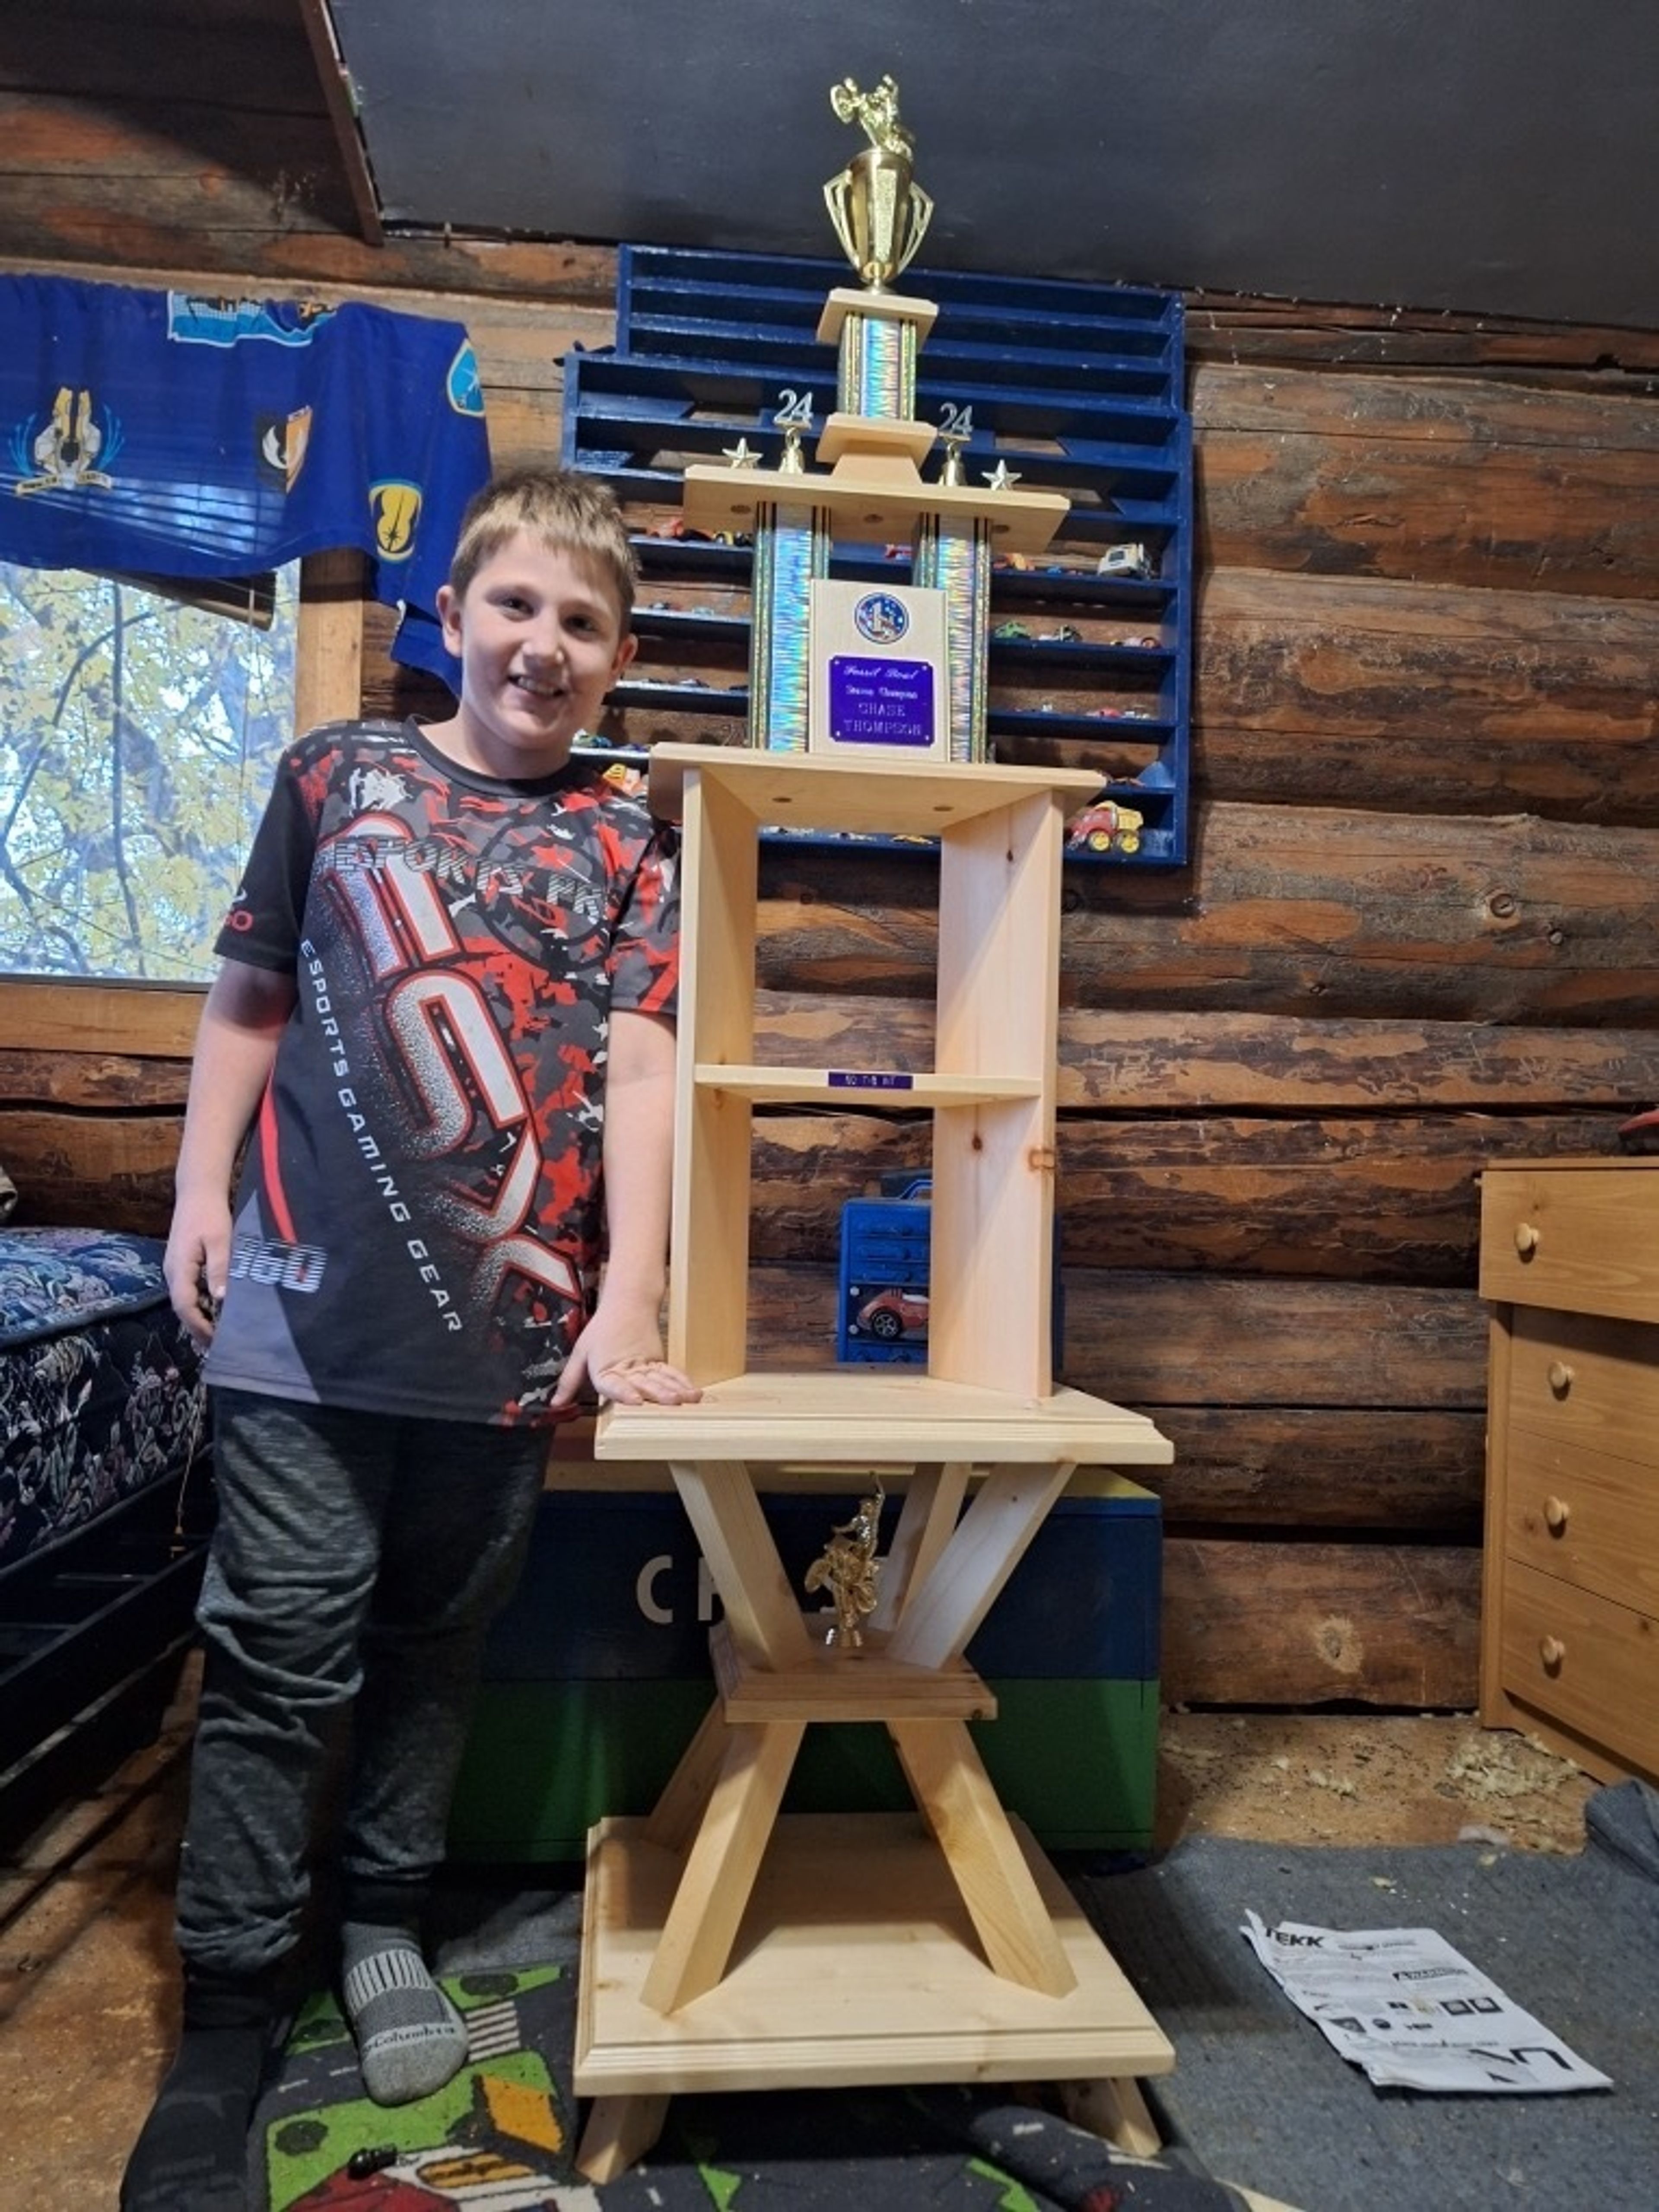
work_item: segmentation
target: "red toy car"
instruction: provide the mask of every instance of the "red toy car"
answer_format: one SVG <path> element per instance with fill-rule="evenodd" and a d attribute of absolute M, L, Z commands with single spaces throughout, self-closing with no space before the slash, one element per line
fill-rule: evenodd
<path fill-rule="evenodd" d="M 927 1330 L 929 1304 L 927 1294 L 895 1286 L 883 1289 L 859 1308 L 854 1327 L 884 1342 L 894 1342 L 905 1334 L 925 1337 Z"/>

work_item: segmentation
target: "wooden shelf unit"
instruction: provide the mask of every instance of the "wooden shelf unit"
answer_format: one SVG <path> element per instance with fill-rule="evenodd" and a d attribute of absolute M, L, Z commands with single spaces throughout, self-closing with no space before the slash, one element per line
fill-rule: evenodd
<path fill-rule="evenodd" d="M 743 1375 L 747 1358 L 749 1202 L 753 1104 L 769 1098 L 885 1097 L 902 1092 L 934 1111 L 929 1376 L 1038 1401 L 1052 1391 L 1050 1319 L 1058 957 L 1062 831 L 1066 801 L 1091 787 L 1089 771 L 951 766 L 924 769 L 732 749 L 664 745 L 651 757 L 652 804 L 683 821 L 683 977 L 670 1309 L 670 1356 L 703 1385 Z M 939 836 L 939 910 L 934 1064 L 931 1069 L 763 1070 L 755 1063 L 756 925 L 758 837 L 775 822 L 857 831 L 879 826 Z"/>
<path fill-rule="evenodd" d="M 725 1608 L 713 1645 L 718 1697 L 647 1819 L 602 1820 L 590 1834 L 574 2086 L 594 2100 L 577 2163 L 596 2182 L 613 2179 L 654 2141 L 670 2094 L 698 2088 L 1075 2075 L 1112 2085 L 1103 2101 L 1143 2148 L 1150 2132 L 1133 2081 L 1171 2068 L 1174 2052 L 1038 1848 L 1001 1807 L 967 1726 L 995 1702 L 963 1655 L 1077 1466 L 1167 1464 L 1171 1447 L 1146 1417 L 1053 1383 L 1050 1319 L 1060 885 L 1065 802 L 1093 782 L 1087 772 L 955 765 L 930 769 L 760 751 L 662 746 L 652 757 L 652 804 L 683 821 L 681 982 L 669 1351 L 704 1389 L 695 1405 L 609 1408 L 595 1433 L 596 1467 L 667 1464 Z M 752 1107 L 768 1097 L 839 1097 L 899 1088 L 934 1112 L 932 1286 L 928 1369 L 753 1374 L 746 1367 Z M 757 845 L 766 824 L 777 821 L 937 835 L 941 887 L 934 1064 L 931 1069 L 768 1069 L 755 1061 Z M 832 1461 L 863 1486 L 874 1468 L 909 1474 L 862 1643 L 830 1646 L 789 1582 L 759 1499 L 798 1463 Z M 885 1725 L 915 1802 L 914 1815 L 779 1816 L 785 1789 L 807 1725 L 872 1721 Z"/>

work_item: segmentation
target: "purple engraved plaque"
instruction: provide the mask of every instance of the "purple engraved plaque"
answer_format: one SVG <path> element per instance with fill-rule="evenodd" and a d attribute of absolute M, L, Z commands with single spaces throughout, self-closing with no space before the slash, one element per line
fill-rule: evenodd
<path fill-rule="evenodd" d="M 831 655 L 828 665 L 830 735 L 834 744 L 932 746 L 935 740 L 935 671 L 931 662 Z"/>

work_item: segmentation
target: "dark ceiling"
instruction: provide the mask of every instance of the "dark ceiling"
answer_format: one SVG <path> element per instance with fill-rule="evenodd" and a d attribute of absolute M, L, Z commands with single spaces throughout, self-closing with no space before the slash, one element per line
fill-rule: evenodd
<path fill-rule="evenodd" d="M 1652 0 L 327 0 L 386 227 L 606 242 L 629 240 L 835 255 L 819 188 L 865 142 L 830 112 L 830 86 L 849 75 L 867 91 L 885 71 L 897 77 L 920 179 L 938 205 L 922 264 L 1386 307 L 1659 328 L 1659 6 Z"/>

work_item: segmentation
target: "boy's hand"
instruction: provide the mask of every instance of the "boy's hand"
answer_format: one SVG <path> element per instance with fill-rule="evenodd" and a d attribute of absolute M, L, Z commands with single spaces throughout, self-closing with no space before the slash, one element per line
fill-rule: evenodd
<path fill-rule="evenodd" d="M 173 1310 L 193 1339 L 204 1347 L 210 1343 L 225 1291 L 231 1238 L 230 1209 L 227 1200 L 204 1204 L 180 1200 L 176 1206 L 164 1258 L 163 1271 Z"/>
<path fill-rule="evenodd" d="M 701 1389 L 663 1358 L 660 1334 L 654 1313 L 607 1309 L 604 1297 L 573 1348 L 551 1401 L 554 1411 L 574 1411 L 583 1383 L 589 1382 L 600 1401 L 630 1405 L 653 1403 L 669 1406 L 697 1401 Z"/>

